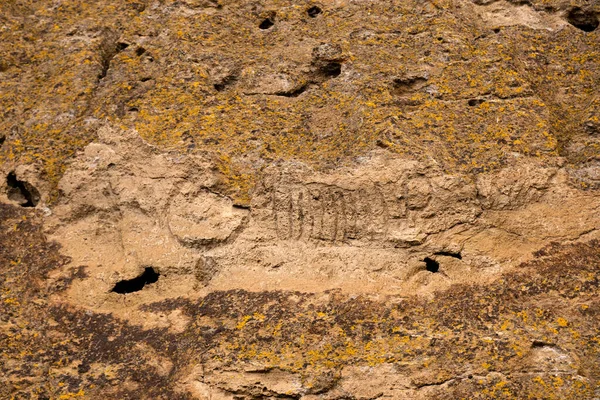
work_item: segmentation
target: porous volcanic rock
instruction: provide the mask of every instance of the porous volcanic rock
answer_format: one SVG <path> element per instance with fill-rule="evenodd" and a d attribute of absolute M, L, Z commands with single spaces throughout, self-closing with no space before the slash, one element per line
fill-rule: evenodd
<path fill-rule="evenodd" d="M 595 0 L 405 0 L 255 0 L 7 0 L 0 3 L 0 399 L 170 399 L 233 400 L 276 399 L 327 400 L 410 399 L 599 399 L 600 387 L 600 3 Z"/>

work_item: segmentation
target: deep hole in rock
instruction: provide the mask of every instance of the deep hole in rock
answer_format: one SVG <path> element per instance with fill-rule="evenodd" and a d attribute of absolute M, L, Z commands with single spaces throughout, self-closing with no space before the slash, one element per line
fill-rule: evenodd
<path fill-rule="evenodd" d="M 309 17 L 314 18 L 321 14 L 322 12 L 321 8 L 317 6 L 313 6 L 307 10 L 307 13 Z"/>
<path fill-rule="evenodd" d="M 124 294 L 136 292 L 142 290 L 147 284 L 151 284 L 157 282 L 160 274 L 151 267 L 146 267 L 143 273 L 139 276 L 135 278 L 127 280 L 124 280 L 117 282 L 111 291 L 120 294 Z"/>
<path fill-rule="evenodd" d="M 11 172 L 7 175 L 8 197 L 9 199 L 17 202 L 23 207 L 35 207 L 38 203 L 40 199 L 40 195 L 38 190 L 27 182 L 18 180 L 15 172 Z"/>
<path fill-rule="evenodd" d="M 342 64 L 338 62 L 329 62 L 321 67 L 320 70 L 321 74 L 327 77 L 332 78 L 339 76 L 341 73 Z"/>
<path fill-rule="evenodd" d="M 143 77 L 145 78 L 141 78 L 140 81 L 142 82 L 146 82 L 152 80 L 152 77 Z"/>
<path fill-rule="evenodd" d="M 501 32 L 501 28 L 494 28 L 493 30 L 494 34 L 495 32 L 496 34 Z"/>
<path fill-rule="evenodd" d="M 4 136 L 0 136 L 0 148 L 3 145 L 6 139 L 6 137 Z"/>
<path fill-rule="evenodd" d="M 260 23 L 259 28 L 263 30 L 265 30 L 270 29 L 273 25 L 274 27 L 274 23 L 271 18 L 266 18 Z"/>
<path fill-rule="evenodd" d="M 142 56 L 146 51 L 147 50 L 142 47 L 140 47 L 136 49 L 136 55 L 138 56 Z"/>
<path fill-rule="evenodd" d="M 438 252 L 436 252 L 435 255 L 445 256 L 452 257 L 458 259 L 462 259 L 462 256 L 460 252 L 442 251 Z"/>
<path fill-rule="evenodd" d="M 433 273 L 437 273 L 439 271 L 439 267 L 440 267 L 438 262 L 428 257 L 426 257 L 423 261 L 425 262 L 426 266 L 426 270 Z"/>
<path fill-rule="evenodd" d="M 123 42 L 119 42 L 118 44 L 117 42 L 117 51 L 119 52 L 125 50 L 128 46 L 129 48 L 129 44 Z"/>
<path fill-rule="evenodd" d="M 590 10 L 584 10 L 578 7 L 573 7 L 567 15 L 567 20 L 570 24 L 579 29 L 585 32 L 591 32 L 597 29 L 600 23 L 598 16 L 594 11 Z"/>

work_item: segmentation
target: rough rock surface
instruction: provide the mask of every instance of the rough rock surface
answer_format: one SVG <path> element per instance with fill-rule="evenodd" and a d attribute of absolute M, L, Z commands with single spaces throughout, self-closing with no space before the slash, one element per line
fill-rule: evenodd
<path fill-rule="evenodd" d="M 335 0 L 327 1 L 139 0 L 5 0 L 0 5 L 0 399 L 330 399 L 599 399 L 600 391 L 600 3 L 593 0 L 435 0 L 431 1 Z"/>

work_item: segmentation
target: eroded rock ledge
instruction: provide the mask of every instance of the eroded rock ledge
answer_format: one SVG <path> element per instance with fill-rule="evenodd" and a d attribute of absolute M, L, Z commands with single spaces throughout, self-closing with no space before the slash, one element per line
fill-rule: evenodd
<path fill-rule="evenodd" d="M 77 280 L 86 279 L 85 270 L 74 268 L 67 277 L 49 282 L 48 277 L 68 261 L 58 254 L 58 247 L 45 242 L 36 217 L 10 206 L 2 206 L 3 226 L 0 257 L 2 264 L 2 330 L 3 362 L 0 368 L 6 383 L 0 394 L 27 397 L 34 393 L 40 397 L 78 396 L 93 398 L 295 398 L 307 399 L 384 398 L 448 398 L 473 397 L 593 399 L 600 374 L 598 367 L 598 241 L 561 246 L 554 244 L 536 253 L 533 260 L 487 284 L 460 284 L 438 293 L 433 298 L 376 294 L 348 295 L 337 289 L 320 292 L 217 290 L 196 299 L 182 297 L 151 302 L 130 311 L 129 319 L 83 309 L 78 305 L 50 300 Z M 145 327 L 130 314 L 143 314 L 150 319 L 163 321 L 163 327 Z"/>

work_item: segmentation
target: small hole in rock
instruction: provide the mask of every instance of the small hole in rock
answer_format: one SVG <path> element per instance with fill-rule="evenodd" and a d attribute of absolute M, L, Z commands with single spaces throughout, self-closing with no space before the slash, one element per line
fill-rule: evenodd
<path fill-rule="evenodd" d="M 35 207 L 38 203 L 40 199 L 39 191 L 27 182 L 18 180 L 15 172 L 10 172 L 7 177 L 8 193 L 7 194 L 9 199 L 18 203 L 23 207 Z"/>
<path fill-rule="evenodd" d="M 124 294 L 136 292 L 142 290 L 147 284 L 151 284 L 157 282 L 160 274 L 151 267 L 146 267 L 143 273 L 139 276 L 135 278 L 127 280 L 124 280 L 117 282 L 111 291 L 120 294 Z"/>
<path fill-rule="evenodd" d="M 6 137 L 4 136 L 0 136 L 0 145 L 1 147 L 4 143 L 6 139 Z"/>
<path fill-rule="evenodd" d="M 501 29 L 499 28 L 495 28 L 494 27 L 493 32 L 497 34 L 498 33 L 500 33 Z"/>
<path fill-rule="evenodd" d="M 142 82 L 146 82 L 151 80 L 153 78 L 149 77 L 143 77 L 145 78 L 141 78 L 140 81 Z"/>
<path fill-rule="evenodd" d="M 436 261 L 428 257 L 426 257 L 423 261 L 425 262 L 426 266 L 426 270 L 433 273 L 437 273 L 439 270 L 439 263 Z"/>
<path fill-rule="evenodd" d="M 123 42 L 119 42 L 118 44 L 117 42 L 117 51 L 120 52 L 124 50 L 128 47 L 129 47 L 129 44 Z"/>
<path fill-rule="evenodd" d="M 591 10 L 583 10 L 578 7 L 573 7 L 567 15 L 567 20 L 570 24 L 579 29 L 585 32 L 591 32 L 595 30 L 600 24 L 597 14 Z"/>
<path fill-rule="evenodd" d="M 342 64 L 338 62 L 331 62 L 324 65 L 324 66 L 320 68 L 321 73 L 327 77 L 329 77 L 333 78 L 338 76 L 341 74 Z"/>
<path fill-rule="evenodd" d="M 267 18 L 261 22 L 259 26 L 260 29 L 265 30 L 270 29 L 273 25 L 274 27 L 274 22 L 269 18 Z"/>
<path fill-rule="evenodd" d="M 307 13 L 309 17 L 314 18 L 321 14 L 322 12 L 321 8 L 317 6 L 313 6 L 307 10 Z"/>
<path fill-rule="evenodd" d="M 142 56 L 146 51 L 147 50 L 142 47 L 138 47 L 140 48 L 137 48 L 136 53 L 137 56 Z"/>
<path fill-rule="evenodd" d="M 532 348 L 537 348 L 550 347 L 554 347 L 554 345 L 553 344 L 538 340 L 534 340 L 531 345 Z"/>
<path fill-rule="evenodd" d="M 468 100 L 468 105 L 472 107 L 479 105 L 485 102 L 485 100 L 481 99 L 472 99 Z"/>

